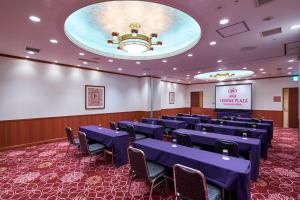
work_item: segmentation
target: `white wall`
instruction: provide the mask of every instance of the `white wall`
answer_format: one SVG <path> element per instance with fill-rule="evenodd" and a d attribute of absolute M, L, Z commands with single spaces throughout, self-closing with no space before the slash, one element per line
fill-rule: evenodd
<path fill-rule="evenodd" d="M 187 94 L 187 90 L 188 86 L 186 85 L 178 84 L 174 83 L 166 82 L 161 81 L 161 107 L 162 109 L 175 108 L 189 107 L 189 104 L 188 104 L 190 97 L 188 92 Z M 169 92 L 175 92 L 175 103 L 173 104 L 169 104 Z"/>
<path fill-rule="evenodd" d="M 108 73 L 64 67 L 52 64 L 47 64 L 25 60 L 15 59 L 4 57 L 0 57 L 0 120 L 20 119 L 59 116 L 91 114 L 116 112 L 135 111 L 143 110 L 144 102 L 140 100 L 141 94 L 140 84 L 142 80 L 139 78 L 116 75 Z M 105 109 L 97 110 L 85 110 L 85 85 L 96 85 L 105 86 L 106 100 L 106 105 Z"/>
<path fill-rule="evenodd" d="M 298 87 L 298 83 L 293 81 L 290 77 L 285 77 L 283 78 L 262 79 L 256 80 L 237 81 L 231 82 L 219 83 L 216 85 L 229 84 L 248 83 L 252 83 L 252 106 L 253 110 L 273 110 L 282 111 L 282 102 L 273 102 L 273 96 L 282 96 L 282 89 L 292 87 Z M 215 108 L 215 82 L 210 84 L 200 84 L 188 86 L 187 92 L 189 96 L 191 91 L 203 91 L 203 97 L 204 101 L 203 104 L 204 108 Z M 188 107 L 190 104 L 190 99 L 188 99 Z"/>

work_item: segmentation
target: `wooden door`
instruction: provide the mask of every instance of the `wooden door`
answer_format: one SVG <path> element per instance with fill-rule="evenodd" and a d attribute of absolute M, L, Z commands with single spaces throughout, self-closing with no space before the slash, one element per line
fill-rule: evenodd
<path fill-rule="evenodd" d="M 289 117 L 288 115 L 289 128 L 298 128 L 299 125 L 298 120 L 298 88 L 289 88 L 289 96 L 288 100 L 289 108 Z"/>
<path fill-rule="evenodd" d="M 201 109 L 203 108 L 203 92 L 201 91 L 199 92 L 191 92 L 191 111 L 189 112 L 197 114 L 201 113 Z"/>

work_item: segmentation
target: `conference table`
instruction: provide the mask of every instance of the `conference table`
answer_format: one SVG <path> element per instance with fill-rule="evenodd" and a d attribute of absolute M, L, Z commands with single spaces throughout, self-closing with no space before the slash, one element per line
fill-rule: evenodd
<path fill-rule="evenodd" d="M 266 122 L 260 122 L 244 121 L 226 120 L 224 120 L 222 119 L 224 125 L 236 126 L 243 127 L 247 127 L 248 124 L 251 123 L 255 124 L 257 127 L 255 128 L 262 129 L 266 129 L 268 134 L 268 143 L 271 144 L 271 141 L 273 137 L 273 130 L 271 124 Z M 221 120 L 218 119 L 211 119 L 211 123 L 216 124 Z"/>
<path fill-rule="evenodd" d="M 219 133 L 229 135 L 235 135 L 235 131 L 238 130 L 242 129 L 248 131 L 249 131 L 250 134 L 252 138 L 262 139 L 261 140 L 261 156 L 265 159 L 267 159 L 268 149 L 268 144 L 267 146 L 268 139 L 267 130 L 263 129 L 252 128 L 248 128 L 242 127 L 244 128 L 233 126 L 226 125 L 210 124 L 204 123 L 200 123 L 195 126 L 195 130 L 202 130 L 202 128 L 206 126 L 210 126 L 213 127 L 215 133 Z"/>
<path fill-rule="evenodd" d="M 178 120 L 186 122 L 187 124 L 192 126 L 192 129 L 196 124 L 200 123 L 200 118 L 196 117 L 192 117 L 178 116 L 172 116 L 166 115 L 161 117 L 164 119 L 177 120 Z"/>
<path fill-rule="evenodd" d="M 177 116 L 190 117 L 197 117 L 201 119 L 199 120 L 205 120 L 210 121 L 211 117 L 210 115 L 206 115 L 194 114 L 186 114 L 178 113 Z"/>
<path fill-rule="evenodd" d="M 134 121 L 119 121 L 118 123 L 118 127 L 122 129 L 122 130 L 126 130 L 128 125 L 133 125 L 136 132 L 140 133 L 145 134 L 149 137 L 160 140 L 164 139 L 163 138 L 163 133 L 164 129 L 163 126 L 152 124 L 143 123 Z"/>
<path fill-rule="evenodd" d="M 159 123 L 162 123 L 164 127 L 169 128 L 174 130 L 177 129 L 184 128 L 186 127 L 186 123 L 184 121 L 172 120 L 166 119 L 150 118 L 143 118 L 142 121 L 143 123 L 159 125 Z"/>
<path fill-rule="evenodd" d="M 201 171 L 205 175 L 207 180 L 223 188 L 230 190 L 235 190 L 237 193 L 237 200 L 250 200 L 250 177 L 251 165 L 249 160 L 246 160 L 228 156 L 224 158 L 224 155 L 188 147 L 180 145 L 175 145 L 169 142 L 168 142 L 146 138 L 148 139 L 139 140 L 134 142 L 133 146 L 144 151 L 147 160 L 153 161 L 170 168 L 177 164 L 181 164 Z"/>
<path fill-rule="evenodd" d="M 249 153 L 250 158 L 249 158 L 251 165 L 251 180 L 257 181 L 259 175 L 260 157 L 261 142 L 259 139 L 251 138 L 245 138 L 237 136 L 227 135 L 215 133 L 210 133 L 202 131 L 198 131 L 185 129 L 179 129 L 172 132 L 173 138 L 175 138 L 179 134 L 186 134 L 191 136 L 191 139 L 193 143 L 215 146 L 215 144 L 217 140 L 221 140 L 232 141 L 238 144 L 239 151 Z"/>
<path fill-rule="evenodd" d="M 114 164 L 118 167 L 122 166 L 128 162 L 127 150 L 129 143 L 129 136 L 127 132 L 123 131 L 117 131 L 101 127 L 94 125 L 89 125 L 85 126 L 80 126 L 79 130 L 85 133 L 87 137 L 93 140 L 103 144 L 108 147 L 112 148 L 114 153 L 115 159 L 115 160 Z"/>

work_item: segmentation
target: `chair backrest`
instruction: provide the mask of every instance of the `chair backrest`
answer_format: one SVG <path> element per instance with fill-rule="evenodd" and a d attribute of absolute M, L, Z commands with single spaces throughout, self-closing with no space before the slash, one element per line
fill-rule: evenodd
<path fill-rule="evenodd" d="M 228 152 L 228 156 L 239 157 L 239 155 L 238 144 L 234 142 L 230 141 L 222 140 L 217 140 L 215 143 L 215 149 L 216 153 L 218 153 L 223 154 L 223 150 L 227 150 Z"/>
<path fill-rule="evenodd" d="M 192 147 L 192 143 L 191 136 L 187 134 L 177 134 L 176 137 L 177 144 L 189 147 Z"/>
<path fill-rule="evenodd" d="M 200 122 L 203 123 L 208 123 L 208 120 L 206 119 L 200 119 Z"/>
<path fill-rule="evenodd" d="M 208 195 L 205 176 L 199 171 L 179 164 L 175 164 L 173 168 L 174 178 L 174 184 L 176 197 L 179 197 L 179 199 L 183 199 L 202 200 L 206 200 L 208 199 Z"/>
<path fill-rule="evenodd" d="M 251 128 L 256 128 L 257 127 L 256 123 L 250 122 L 251 123 L 247 123 L 246 126 L 246 127 Z"/>
<path fill-rule="evenodd" d="M 68 142 L 71 144 L 75 144 L 74 140 L 74 136 L 71 128 L 67 126 L 65 128 L 67 136 Z"/>
<path fill-rule="evenodd" d="M 237 129 L 236 131 L 235 129 L 235 134 L 234 132 L 235 136 L 245 137 L 249 137 L 250 138 L 251 137 L 250 132 L 249 130 L 241 129 Z"/>
<path fill-rule="evenodd" d="M 117 123 L 112 121 L 109 122 L 110 128 L 110 129 L 115 130 L 117 130 L 118 126 L 117 128 Z"/>
<path fill-rule="evenodd" d="M 214 128 L 212 126 L 208 125 L 203 125 L 201 128 L 202 131 L 210 132 L 214 132 Z"/>
<path fill-rule="evenodd" d="M 157 125 L 164 126 L 164 121 L 162 120 L 158 120 L 157 123 Z"/>
<path fill-rule="evenodd" d="M 224 120 L 228 120 L 230 118 L 227 116 L 223 116 L 222 119 Z"/>
<path fill-rule="evenodd" d="M 177 113 L 177 116 L 182 116 L 184 114 L 182 113 Z"/>
<path fill-rule="evenodd" d="M 133 125 L 128 125 L 126 131 L 128 132 L 129 136 L 131 139 L 135 139 L 135 130 Z"/>
<path fill-rule="evenodd" d="M 134 148 L 135 147 L 128 147 L 127 151 L 128 151 L 129 162 L 131 169 L 131 170 L 137 177 L 141 178 L 148 179 L 148 170 L 147 166 L 144 152 L 142 150 Z"/>
<path fill-rule="evenodd" d="M 87 141 L 86 136 L 86 134 L 84 132 L 78 131 L 79 138 L 80 144 L 80 148 L 81 154 L 89 154 L 89 150 Z"/>

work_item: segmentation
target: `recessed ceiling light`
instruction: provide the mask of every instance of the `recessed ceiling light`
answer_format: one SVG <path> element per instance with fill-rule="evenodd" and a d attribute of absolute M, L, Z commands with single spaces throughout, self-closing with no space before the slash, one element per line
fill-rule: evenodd
<path fill-rule="evenodd" d="M 141 62 L 139 61 L 137 61 L 136 64 L 141 64 Z"/>
<path fill-rule="evenodd" d="M 80 56 L 84 56 L 85 54 L 81 52 L 79 54 Z"/>
<path fill-rule="evenodd" d="M 210 46 L 212 46 L 216 45 L 216 41 L 212 41 L 208 44 L 210 44 Z"/>
<path fill-rule="evenodd" d="M 36 53 L 32 51 L 27 51 L 28 54 L 34 55 Z"/>
<path fill-rule="evenodd" d="M 85 61 L 82 63 L 86 65 L 89 63 Z"/>
<path fill-rule="evenodd" d="M 96 70 L 99 70 L 101 68 L 97 67 Z"/>
<path fill-rule="evenodd" d="M 293 67 L 288 67 L 289 70 L 293 69 Z"/>
<path fill-rule="evenodd" d="M 194 55 L 191 53 L 186 56 L 191 57 Z"/>
<path fill-rule="evenodd" d="M 41 20 L 39 17 L 35 16 L 30 16 L 29 19 L 34 22 L 40 22 Z"/>
<path fill-rule="evenodd" d="M 124 70 L 121 68 L 116 69 L 119 71 L 120 71 Z"/>
<path fill-rule="evenodd" d="M 113 62 L 113 60 L 111 59 L 107 60 L 110 62 Z"/>
<path fill-rule="evenodd" d="M 218 64 L 219 63 L 223 62 L 223 60 L 217 60 Z"/>
<path fill-rule="evenodd" d="M 247 68 L 248 67 L 243 67 L 242 69 L 246 70 Z"/>
<path fill-rule="evenodd" d="M 59 42 L 55 39 L 50 39 L 49 41 L 54 44 L 57 44 Z"/>
<path fill-rule="evenodd" d="M 218 70 L 220 71 L 224 69 L 220 68 Z"/>
<path fill-rule="evenodd" d="M 55 60 L 54 63 L 58 63 L 59 62 Z"/>
<path fill-rule="evenodd" d="M 219 22 L 219 24 L 224 25 L 228 23 L 229 23 L 229 19 L 225 18 L 221 19 Z"/>
<path fill-rule="evenodd" d="M 162 62 L 166 63 L 168 61 L 166 60 L 162 60 Z"/>
<path fill-rule="evenodd" d="M 186 75 L 188 77 L 191 75 Z"/>
<path fill-rule="evenodd" d="M 290 59 L 292 60 L 288 60 L 289 63 L 294 62 L 294 59 Z"/>
<path fill-rule="evenodd" d="M 148 74 L 146 73 L 142 74 L 145 76 Z"/>
<path fill-rule="evenodd" d="M 265 74 L 267 72 L 264 71 L 261 73 Z"/>
<path fill-rule="evenodd" d="M 258 69 L 261 71 L 264 71 L 264 69 L 262 68 Z"/>
<path fill-rule="evenodd" d="M 82 65 L 79 64 L 76 66 L 80 67 Z"/>
<path fill-rule="evenodd" d="M 288 72 L 288 75 L 291 75 L 292 73 L 293 72 Z"/>
<path fill-rule="evenodd" d="M 252 76 L 256 77 L 258 75 L 255 74 Z"/>
<path fill-rule="evenodd" d="M 292 30 L 300 28 L 300 24 L 296 24 L 298 25 L 294 25 L 289 28 L 292 29 Z"/>
<path fill-rule="evenodd" d="M 176 70 L 178 69 L 175 67 L 173 67 L 174 72 Z"/>
<path fill-rule="evenodd" d="M 177 82 L 180 82 L 182 80 L 177 80 Z"/>
<path fill-rule="evenodd" d="M 25 56 L 27 58 L 31 58 L 29 56 Z"/>
<path fill-rule="evenodd" d="M 196 72 L 199 74 L 202 72 L 200 71 Z"/>

